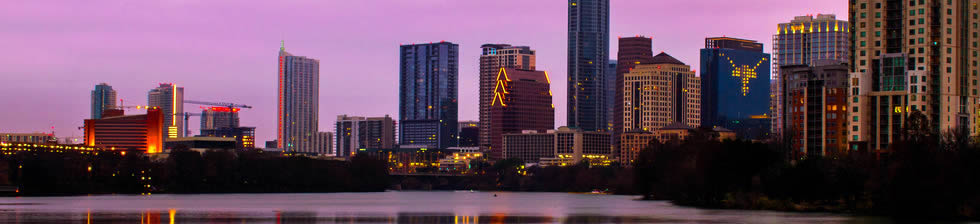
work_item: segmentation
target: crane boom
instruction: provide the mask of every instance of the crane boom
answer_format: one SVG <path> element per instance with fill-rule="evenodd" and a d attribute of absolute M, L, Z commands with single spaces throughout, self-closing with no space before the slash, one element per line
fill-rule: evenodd
<path fill-rule="evenodd" d="M 205 101 L 187 100 L 182 101 L 185 103 L 201 105 L 218 106 L 222 107 L 235 108 L 244 108 L 251 109 L 252 107 L 248 105 L 220 102 L 207 102 Z"/>

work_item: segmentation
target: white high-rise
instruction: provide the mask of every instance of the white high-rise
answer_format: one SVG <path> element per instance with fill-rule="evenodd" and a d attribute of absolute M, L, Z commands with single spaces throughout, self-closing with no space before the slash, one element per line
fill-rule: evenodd
<path fill-rule="evenodd" d="M 278 80 L 277 142 L 278 147 L 290 152 L 297 152 L 312 153 L 316 152 L 316 145 L 314 139 L 318 132 L 319 60 L 300 56 L 295 56 L 285 51 L 284 47 L 280 47 L 278 62 L 279 63 Z"/>

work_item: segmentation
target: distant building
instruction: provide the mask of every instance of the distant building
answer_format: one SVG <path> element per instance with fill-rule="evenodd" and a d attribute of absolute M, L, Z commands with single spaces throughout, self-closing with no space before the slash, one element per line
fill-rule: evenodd
<path fill-rule="evenodd" d="M 567 126 L 588 131 L 606 131 L 608 127 L 606 104 L 605 70 L 608 65 L 609 55 L 609 16 L 610 4 L 609 0 L 569 0 L 568 6 L 567 77 Z"/>
<path fill-rule="evenodd" d="M 797 16 L 788 23 L 781 23 L 777 25 L 777 34 L 773 35 L 772 55 L 773 69 L 772 73 L 778 76 L 780 67 L 788 65 L 809 65 L 819 60 L 833 60 L 844 62 L 851 60 L 851 47 L 849 30 L 851 26 L 848 21 L 837 20 L 834 14 L 819 14 L 815 17 L 811 16 Z M 771 97 L 772 103 L 771 108 L 783 108 L 778 102 L 783 102 L 783 95 L 778 95 L 786 91 L 778 89 L 778 82 L 772 82 L 773 86 L 772 91 L 776 93 Z M 778 120 L 784 119 L 777 109 L 771 116 L 773 121 L 773 134 L 779 135 L 784 132 L 782 125 Z M 871 23 L 866 23 L 867 27 L 872 27 Z M 779 80 L 779 77 L 774 77 L 773 80 Z"/>
<path fill-rule="evenodd" d="M 625 75 L 631 71 L 638 65 L 652 63 L 653 58 L 652 43 L 652 39 L 640 35 L 633 37 L 620 37 L 618 40 L 618 49 L 617 62 L 615 70 L 615 85 L 612 87 L 615 88 L 612 117 L 613 121 L 612 134 L 615 150 L 620 150 L 619 143 L 620 136 L 624 131 L 623 117 L 624 115 L 624 93 Z"/>
<path fill-rule="evenodd" d="M 388 162 L 389 172 L 395 174 L 430 173 L 440 172 L 440 161 L 450 155 L 457 152 L 452 150 L 431 148 L 405 147 L 406 148 L 382 149 L 360 149 L 355 153 L 366 155 L 384 161 Z"/>
<path fill-rule="evenodd" d="M 610 140 L 610 132 L 587 132 L 560 126 L 558 130 L 550 130 L 546 132 L 526 131 L 522 133 L 508 134 L 503 135 L 503 157 L 520 159 L 526 163 L 538 163 L 544 165 L 554 165 L 559 166 L 574 165 L 587 158 L 592 165 L 609 165 L 614 157 Z"/>
<path fill-rule="evenodd" d="M 202 110 L 200 122 L 200 129 L 203 133 L 204 130 L 213 129 L 232 128 L 239 127 L 239 108 L 217 107 L 209 107 Z"/>
<path fill-rule="evenodd" d="M 236 141 L 234 138 L 226 137 L 186 137 L 182 138 L 165 139 L 165 149 L 171 150 L 179 148 L 183 148 L 202 153 L 209 150 L 231 150 L 236 149 Z"/>
<path fill-rule="evenodd" d="M 482 52 L 480 58 L 480 103 L 479 118 L 480 122 L 479 129 L 479 141 L 478 145 L 484 150 L 489 150 L 491 142 L 490 129 L 489 131 L 491 119 L 490 115 L 491 101 L 494 96 L 494 88 L 497 84 L 496 79 L 501 68 L 512 68 L 530 70 L 535 70 L 536 62 L 536 52 L 529 47 L 525 46 L 513 46 L 506 44 L 485 44 L 481 46 Z"/>
<path fill-rule="evenodd" d="M 849 68 L 846 63 L 832 60 L 816 62 L 812 65 L 783 66 L 780 71 L 780 88 L 785 101 L 780 104 L 785 106 L 779 109 L 786 116 L 781 125 L 785 131 L 783 137 L 788 140 L 796 156 L 817 156 L 840 155 L 848 150 L 848 113 Z"/>
<path fill-rule="evenodd" d="M 211 129 L 202 129 L 200 136 L 205 137 L 223 137 L 234 138 L 236 141 L 236 147 L 240 149 L 251 149 L 255 148 L 255 127 L 223 127 L 225 128 Z"/>
<path fill-rule="evenodd" d="M 665 53 L 660 53 L 652 59 L 649 64 L 639 64 L 624 76 L 624 107 L 623 116 L 624 132 L 639 131 L 652 131 L 677 122 L 693 127 L 700 127 L 700 112 L 701 100 L 700 91 L 701 85 L 700 80 L 688 66 Z"/>
<path fill-rule="evenodd" d="M 604 93 L 606 106 L 605 106 L 607 117 L 607 130 L 614 131 L 615 115 L 614 117 L 615 109 L 616 95 L 617 89 L 616 91 L 617 83 L 616 85 L 617 78 L 616 74 L 617 60 L 610 59 L 607 67 L 605 70 L 605 95 Z"/>
<path fill-rule="evenodd" d="M 760 122 L 769 119 L 770 107 L 770 55 L 763 52 L 763 45 L 755 41 L 728 37 L 714 37 L 705 39 L 705 48 L 701 49 L 701 125 L 711 127 L 716 126 L 734 130 L 743 138 L 760 140 L 768 139 L 768 131 L 771 127 L 769 122 Z"/>
<path fill-rule="evenodd" d="M 266 141 L 265 144 L 265 148 L 277 148 L 278 144 L 275 139 L 270 141 Z"/>
<path fill-rule="evenodd" d="M 440 42 L 438 43 L 404 45 L 400 46 L 399 133 L 401 145 L 425 145 L 429 148 L 445 148 L 457 146 L 458 110 L 458 78 L 459 54 L 458 45 L 450 42 Z"/>
<path fill-rule="evenodd" d="M 458 134 L 459 141 L 459 147 L 479 147 L 480 129 L 481 129 L 479 121 L 459 121 L 459 136 Z"/>
<path fill-rule="evenodd" d="M 161 83 L 158 88 L 151 89 L 148 93 L 148 106 L 159 108 L 163 116 L 163 126 L 160 130 L 164 133 L 166 138 L 177 138 L 186 136 L 183 130 L 185 130 L 183 118 L 184 114 L 183 106 L 184 96 L 184 89 L 172 83 Z"/>
<path fill-rule="evenodd" d="M 88 119 L 84 121 L 85 137 L 85 145 L 92 147 L 100 147 L 109 149 L 132 150 L 143 151 L 147 153 L 158 153 L 163 151 L 164 137 L 162 126 L 164 126 L 164 116 L 161 109 L 148 109 L 146 114 L 142 115 L 122 115 L 120 109 L 119 116 L 105 117 L 98 119 Z"/>
<path fill-rule="evenodd" d="M 624 133 L 621 137 L 621 149 L 618 155 L 619 162 L 624 166 L 632 166 L 642 150 L 647 148 L 652 141 L 655 140 L 661 143 L 676 142 L 681 142 L 686 140 L 696 129 L 687 125 L 679 123 L 675 123 L 653 131 L 636 131 Z M 720 127 L 716 127 L 711 130 L 712 134 L 716 136 L 715 139 L 720 141 L 736 139 L 736 132 Z"/>
<path fill-rule="evenodd" d="M 278 74 L 278 84 L 277 141 L 278 147 L 288 152 L 314 153 L 313 136 L 318 133 L 319 75 L 319 60 L 302 56 L 296 56 L 289 53 L 281 46 L 278 58 L 279 69 Z"/>
<path fill-rule="evenodd" d="M 44 133 L 0 133 L 0 142 L 11 143 L 24 143 L 41 144 L 52 143 L 57 139 L 50 134 Z"/>
<path fill-rule="evenodd" d="M 318 132 L 314 137 L 314 149 L 313 153 L 317 155 L 331 155 L 334 147 L 334 132 Z"/>
<path fill-rule="evenodd" d="M 335 130 L 336 136 L 336 150 L 334 154 L 339 157 L 348 157 L 355 154 L 357 150 L 366 148 L 379 149 L 388 149 L 395 148 L 395 133 L 396 125 L 394 120 L 387 115 L 383 117 L 360 117 L 344 115 L 339 115 L 336 120 Z"/>
<path fill-rule="evenodd" d="M 496 79 L 497 85 L 494 89 L 494 97 L 491 104 L 491 113 L 490 132 L 491 142 L 489 158 L 493 160 L 502 159 L 502 134 L 519 133 L 524 130 L 535 130 L 541 132 L 554 128 L 554 106 L 552 102 L 552 94 L 550 88 L 550 79 L 546 72 L 508 68 L 501 68 Z"/>
<path fill-rule="evenodd" d="M 97 84 L 91 94 L 91 119 L 98 119 L 102 118 L 103 111 L 106 109 L 111 109 L 116 108 L 116 100 L 117 95 L 116 91 L 112 89 L 112 87 L 105 83 Z"/>

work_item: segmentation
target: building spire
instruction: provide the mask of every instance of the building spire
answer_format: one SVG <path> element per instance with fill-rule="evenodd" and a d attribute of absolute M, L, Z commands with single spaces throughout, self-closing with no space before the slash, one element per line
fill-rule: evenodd
<path fill-rule="evenodd" d="M 281 40 L 281 44 L 280 51 L 285 51 L 284 46 L 284 40 Z"/>

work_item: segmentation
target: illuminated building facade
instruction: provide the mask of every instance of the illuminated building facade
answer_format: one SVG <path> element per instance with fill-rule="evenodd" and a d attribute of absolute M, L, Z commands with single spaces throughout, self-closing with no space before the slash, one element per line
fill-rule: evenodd
<path fill-rule="evenodd" d="M 772 73 L 779 76 L 779 66 L 792 65 L 809 65 L 818 60 L 834 60 L 844 62 L 849 61 L 851 57 L 849 28 L 853 27 L 845 20 L 837 20 L 834 14 L 818 14 L 815 18 L 811 15 L 797 16 L 788 23 L 781 23 L 777 25 L 777 32 L 773 37 L 772 55 L 773 64 Z M 773 121 L 772 133 L 779 135 L 784 131 L 779 120 L 784 119 L 777 109 L 771 116 Z M 776 93 L 772 97 L 772 108 L 783 108 L 778 102 L 783 102 L 781 93 L 786 91 L 778 90 L 778 83 L 774 81 L 772 91 Z M 779 80 L 779 77 L 774 77 L 773 80 Z"/>
<path fill-rule="evenodd" d="M 490 126 L 491 118 L 490 114 L 491 102 L 494 96 L 494 89 L 497 84 L 496 78 L 499 73 L 501 68 L 512 68 L 530 70 L 535 70 L 536 62 L 536 52 L 529 47 L 525 46 L 513 46 L 506 44 L 485 44 L 481 46 L 482 52 L 480 58 L 480 114 L 479 146 L 485 151 L 490 149 L 491 142 L 490 131 Z"/>
<path fill-rule="evenodd" d="M 634 131 L 621 134 L 622 149 L 618 153 L 619 162 L 624 166 L 632 166 L 638 157 L 641 151 L 645 149 L 655 140 L 661 143 L 679 143 L 687 139 L 695 129 L 695 128 L 679 123 L 675 123 L 653 131 Z M 734 131 L 720 127 L 711 128 L 711 133 L 714 137 L 713 140 L 719 141 L 732 140 L 736 139 L 736 134 Z"/>
<path fill-rule="evenodd" d="M 107 149 L 132 150 L 141 151 L 148 153 L 158 153 L 162 151 L 165 136 L 163 131 L 164 123 L 164 115 L 161 109 L 148 109 L 146 114 L 142 115 L 125 115 L 106 117 L 99 119 L 88 119 L 84 121 L 85 137 L 85 145 L 91 147 L 99 147 Z"/>
<path fill-rule="evenodd" d="M 623 131 L 623 123 L 624 107 L 625 103 L 623 99 L 624 91 L 625 75 L 638 65 L 651 63 L 653 59 L 652 42 L 651 38 L 638 35 L 634 37 L 620 37 L 618 40 L 617 64 L 615 70 L 615 84 L 611 87 L 615 88 L 614 93 L 613 112 L 612 116 L 613 120 L 613 143 L 617 150 L 621 150 L 619 139 Z"/>
<path fill-rule="evenodd" d="M 314 153 L 313 137 L 318 133 L 319 77 L 319 60 L 290 54 L 281 46 L 278 61 L 279 65 L 278 82 L 277 141 L 278 147 L 288 152 Z"/>
<path fill-rule="evenodd" d="M 236 147 L 239 149 L 251 149 L 255 148 L 255 127 L 239 127 L 225 127 L 214 129 L 202 129 L 200 136 L 209 137 L 221 137 L 234 138 L 236 141 Z"/>
<path fill-rule="evenodd" d="M 494 90 L 494 95 L 491 105 L 491 111 L 490 134 L 491 142 L 489 158 L 493 160 L 502 159 L 502 134 L 519 133 L 525 130 L 534 130 L 543 132 L 554 128 L 554 106 L 552 102 L 552 94 L 550 88 L 550 80 L 546 72 L 509 68 L 501 68 L 495 80 L 497 84 Z"/>
<path fill-rule="evenodd" d="M 357 154 L 362 154 L 384 161 L 388 161 L 389 174 L 407 174 L 427 172 L 431 172 L 440 169 L 440 161 L 447 156 L 456 153 L 452 150 L 446 149 L 422 148 L 405 148 L 383 149 L 358 149 Z"/>
<path fill-rule="evenodd" d="M 848 147 L 847 135 L 848 131 L 848 100 L 849 81 L 848 67 L 846 63 L 834 60 L 816 61 L 811 65 L 801 65 L 783 66 L 780 71 L 780 83 L 785 102 L 780 103 L 785 107 L 779 108 L 786 118 L 780 121 L 785 129 L 784 136 L 793 150 L 792 156 L 798 158 L 820 156 L 834 156 L 846 154 Z"/>
<path fill-rule="evenodd" d="M 609 56 L 609 0 L 568 0 L 568 36 L 567 103 L 567 124 L 571 127 L 589 131 L 606 131 L 608 127 L 606 104 L 605 70 L 608 64 Z"/>
<path fill-rule="evenodd" d="M 35 144 L 50 143 L 55 142 L 56 138 L 52 134 L 42 133 L 0 133 L 0 142 L 15 143 L 31 143 Z"/>
<path fill-rule="evenodd" d="M 976 1 L 966 0 L 929 0 L 909 1 L 887 0 L 854 0 L 849 2 L 849 21 L 852 28 L 851 86 L 851 150 L 866 148 L 875 152 L 887 152 L 895 140 L 909 111 L 920 111 L 928 118 L 934 132 L 962 131 L 972 136 L 978 134 L 978 75 L 978 36 L 980 19 L 977 15 L 980 11 Z"/>
<path fill-rule="evenodd" d="M 111 109 L 116 108 L 116 99 L 117 95 L 116 91 L 112 89 L 112 87 L 105 83 L 97 84 L 94 89 L 91 93 L 91 119 L 98 119 L 102 118 L 103 111 L 107 109 Z"/>
<path fill-rule="evenodd" d="M 450 42 L 439 42 L 437 43 L 405 45 L 400 46 L 399 132 L 400 138 L 400 145 L 420 145 L 429 148 L 445 148 L 457 146 L 458 110 L 458 45 Z"/>
<path fill-rule="evenodd" d="M 458 135 L 459 141 L 458 147 L 479 147 L 479 135 L 481 127 L 479 121 L 459 121 L 459 133 Z"/>
<path fill-rule="evenodd" d="M 652 59 L 650 64 L 642 64 L 638 65 L 624 76 L 624 94 L 623 129 L 624 133 L 632 131 L 651 131 L 675 123 L 681 123 L 693 127 L 700 127 L 701 86 L 700 79 L 689 66 L 670 56 L 665 53 L 660 53 Z"/>
<path fill-rule="evenodd" d="M 544 132 L 529 130 L 518 133 L 503 135 L 503 158 L 516 158 L 521 160 L 525 163 L 538 163 L 544 165 L 552 165 L 561 166 L 574 165 L 586 159 L 593 165 L 608 165 L 612 162 L 613 154 L 613 149 L 609 132 L 595 132 L 583 131 L 566 127 L 561 127 L 556 130 L 548 130 Z"/>
<path fill-rule="evenodd" d="M 700 50 L 701 62 L 701 125 L 712 127 L 716 126 L 734 130 L 742 137 L 748 139 L 768 139 L 770 123 L 757 121 L 768 121 L 770 110 L 770 55 L 763 52 L 763 45 L 755 41 L 726 37 L 715 37 L 705 39 L 705 48 Z"/>
<path fill-rule="evenodd" d="M 164 124 L 161 130 L 165 135 L 166 138 L 177 138 L 185 136 L 184 130 L 184 119 L 183 121 L 184 112 L 183 108 L 184 104 L 184 89 L 172 83 L 161 83 L 158 88 L 151 89 L 148 93 L 148 106 L 159 108 L 163 114 Z"/>
<path fill-rule="evenodd" d="M 357 150 L 365 148 L 380 149 L 388 149 L 395 148 L 395 133 L 396 125 L 394 120 L 390 116 L 380 117 L 360 117 L 344 115 L 339 115 L 336 120 L 335 133 L 337 133 L 335 142 L 336 148 L 335 155 L 339 157 L 348 157 L 353 155 Z"/>

